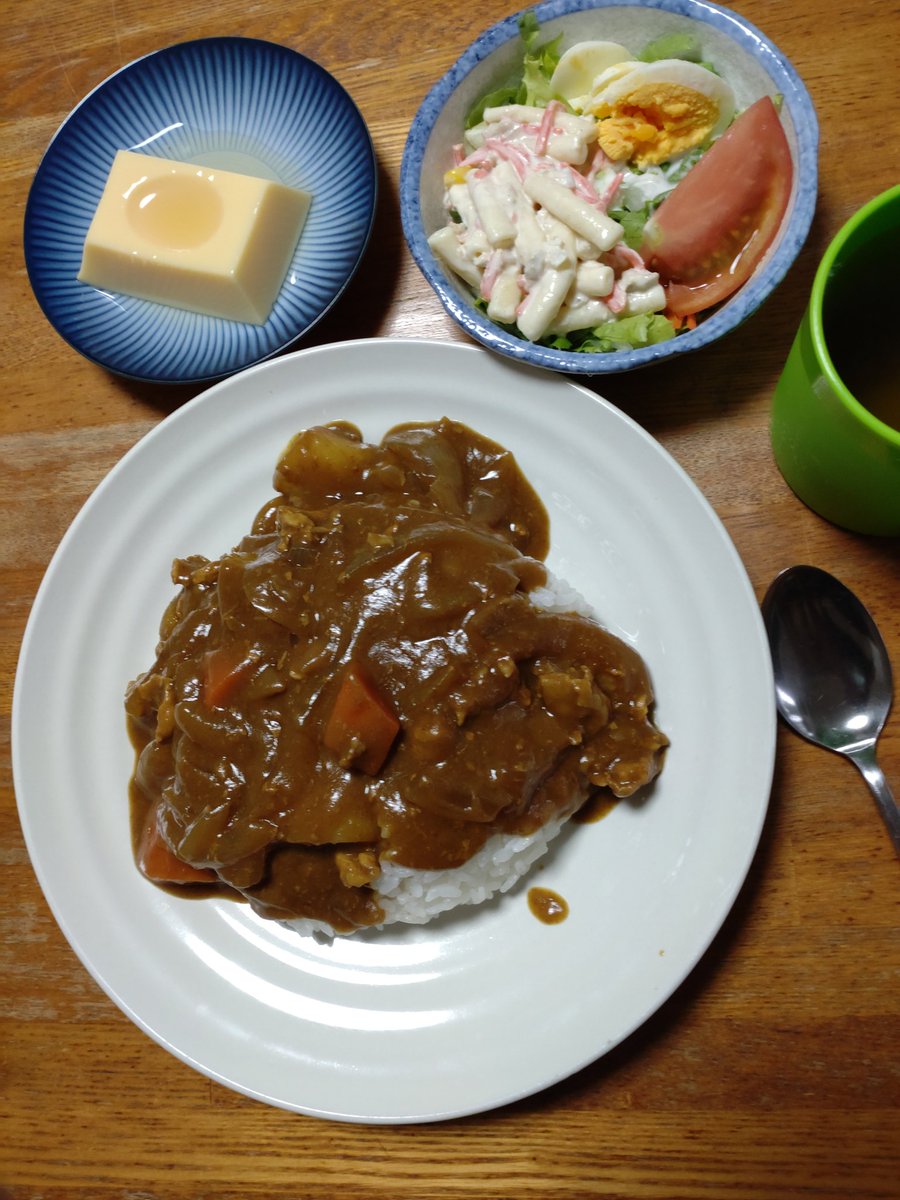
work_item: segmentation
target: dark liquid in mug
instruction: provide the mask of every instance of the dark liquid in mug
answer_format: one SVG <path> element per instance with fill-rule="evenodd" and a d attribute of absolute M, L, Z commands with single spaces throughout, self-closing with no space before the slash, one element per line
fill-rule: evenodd
<path fill-rule="evenodd" d="M 823 312 L 823 328 L 826 342 L 834 367 L 851 394 L 877 418 L 900 431 L 900 231 L 890 230 L 874 239 L 838 264 L 828 281 Z"/>

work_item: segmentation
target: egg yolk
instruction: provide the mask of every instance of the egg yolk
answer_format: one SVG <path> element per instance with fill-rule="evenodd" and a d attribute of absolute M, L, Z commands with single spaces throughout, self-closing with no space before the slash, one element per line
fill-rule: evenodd
<path fill-rule="evenodd" d="M 718 119 L 718 107 L 713 100 L 699 92 L 675 83 L 640 85 L 612 104 L 599 100 L 593 110 L 598 119 L 598 141 L 604 152 L 613 161 L 632 161 L 639 166 L 658 164 L 699 145 L 709 137 Z"/>

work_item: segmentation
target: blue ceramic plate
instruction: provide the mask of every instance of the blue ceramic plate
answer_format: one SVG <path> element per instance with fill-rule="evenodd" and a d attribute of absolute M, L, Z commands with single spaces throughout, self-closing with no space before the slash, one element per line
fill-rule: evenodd
<path fill-rule="evenodd" d="M 60 335 L 85 356 L 114 372 L 136 379 L 166 383 L 203 381 L 225 376 L 267 358 L 295 341 L 328 311 L 354 274 L 369 239 L 376 203 L 376 161 L 368 130 L 355 104 L 340 84 L 315 62 L 285 47 L 259 40 L 226 37 L 189 41 L 155 52 L 128 65 L 101 84 L 78 105 L 56 133 L 36 173 L 25 214 L 24 238 L 26 265 L 37 300 Z M 223 320 L 96 289 L 77 281 L 84 240 L 114 157 L 119 148 L 261 176 L 310 191 L 313 202 L 285 282 L 266 324 L 258 326 Z"/>
<path fill-rule="evenodd" d="M 639 349 L 606 353 L 577 353 L 529 343 L 490 321 L 476 306 L 466 286 L 445 272 L 428 245 L 427 237 L 445 223 L 442 174 L 452 164 L 452 146 L 461 140 L 465 117 L 472 105 L 521 66 L 522 49 L 516 13 L 490 28 L 474 42 L 426 96 L 412 124 L 403 157 L 400 187 L 401 213 L 406 240 L 420 268 L 446 310 L 468 334 L 491 349 L 522 362 L 563 372 L 593 375 L 625 371 L 682 355 L 711 343 L 738 326 L 757 309 L 781 281 L 804 243 L 816 208 L 818 127 L 814 108 L 805 86 L 790 63 L 768 38 L 736 12 L 701 0 L 546 0 L 532 8 L 541 28 L 541 40 L 563 34 L 562 49 L 584 39 L 616 41 L 637 52 L 650 41 L 665 34 L 686 33 L 693 35 L 735 91 L 739 110 L 765 94 L 781 97 L 781 117 L 794 162 L 794 184 L 781 230 L 753 275 L 736 294 L 699 323 L 697 328 L 669 341 Z"/>

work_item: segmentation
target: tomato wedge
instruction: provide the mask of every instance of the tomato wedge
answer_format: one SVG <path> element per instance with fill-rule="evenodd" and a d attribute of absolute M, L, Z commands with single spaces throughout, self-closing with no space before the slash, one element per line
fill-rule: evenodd
<path fill-rule="evenodd" d="M 793 179 L 793 167 L 789 146 L 777 112 L 769 96 L 761 98 L 744 111 L 669 194 L 646 224 L 641 252 L 649 268 L 658 272 L 666 290 L 669 310 L 678 317 L 702 311 L 727 298 L 749 278 L 776 235 L 788 203 Z"/>

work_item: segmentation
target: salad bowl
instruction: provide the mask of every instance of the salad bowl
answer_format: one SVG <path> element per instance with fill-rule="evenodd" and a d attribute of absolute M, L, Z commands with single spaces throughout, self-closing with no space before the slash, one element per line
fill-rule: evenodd
<path fill-rule="evenodd" d="M 490 27 L 464 53 L 424 99 L 409 132 L 402 162 L 400 192 L 403 230 L 413 257 L 447 313 L 474 339 L 494 351 L 518 361 L 561 372 L 590 375 L 624 372 L 697 350 L 721 338 L 752 315 L 780 283 L 805 242 L 815 209 L 818 173 L 818 124 L 813 104 L 797 72 L 775 44 L 737 13 L 701 0 L 548 0 Z M 472 161 L 459 149 L 466 131 L 487 104 L 497 104 L 496 96 L 510 96 L 519 80 L 518 104 L 523 102 L 522 62 L 549 46 L 557 58 L 573 46 L 597 40 L 619 44 L 634 58 L 651 57 L 649 47 L 666 44 L 691 45 L 691 58 L 725 81 L 733 97 L 735 126 L 746 111 L 768 105 L 782 150 L 781 213 L 772 226 L 767 247 L 735 290 L 686 320 L 673 315 L 668 285 L 669 307 L 659 301 L 655 322 L 619 323 L 611 336 L 561 336 L 551 326 L 543 336 L 524 337 L 515 322 L 492 320 L 487 314 L 486 294 L 471 271 L 468 283 L 450 266 L 434 235 L 459 218 L 448 201 L 453 170 Z M 704 217 L 695 216 L 698 238 L 718 205 L 715 196 Z M 699 157 L 714 140 L 711 136 L 695 155 Z M 659 198 L 645 211 L 644 220 L 659 204 Z M 762 170 L 760 177 L 774 178 L 774 172 Z M 762 200 L 762 213 L 771 200 Z"/>

